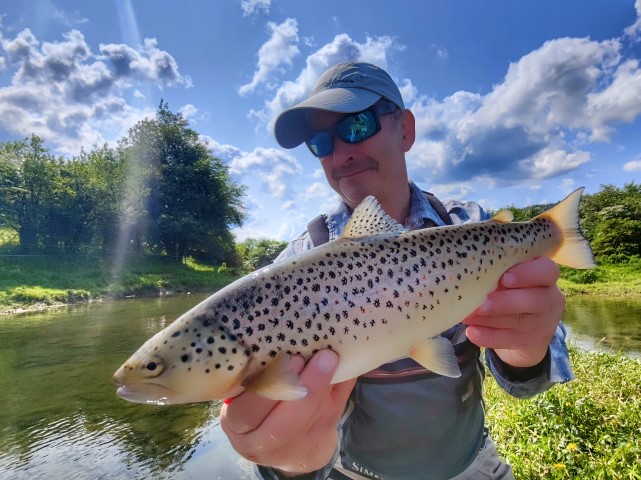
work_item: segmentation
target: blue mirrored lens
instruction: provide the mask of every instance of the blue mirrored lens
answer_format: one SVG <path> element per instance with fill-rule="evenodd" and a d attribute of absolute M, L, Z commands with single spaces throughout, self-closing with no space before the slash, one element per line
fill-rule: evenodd
<path fill-rule="evenodd" d="M 336 132 L 339 138 L 348 143 L 357 143 L 366 140 L 378 132 L 378 124 L 375 119 L 373 111 L 367 110 L 344 118 L 339 121 L 336 126 Z"/>
<path fill-rule="evenodd" d="M 306 143 L 312 154 L 318 157 L 329 155 L 333 151 L 334 135 L 332 131 L 319 131 L 309 140 Z"/>
<path fill-rule="evenodd" d="M 306 143 L 310 151 L 317 157 L 321 157 L 326 156 L 332 153 L 334 146 L 334 135 L 338 136 L 343 141 L 349 143 L 356 143 L 364 141 L 376 134 L 380 129 L 379 116 L 386 115 L 395 111 L 398 107 L 392 103 L 387 102 L 373 106 L 367 110 L 349 115 L 339 120 L 333 128 L 316 132 Z"/>

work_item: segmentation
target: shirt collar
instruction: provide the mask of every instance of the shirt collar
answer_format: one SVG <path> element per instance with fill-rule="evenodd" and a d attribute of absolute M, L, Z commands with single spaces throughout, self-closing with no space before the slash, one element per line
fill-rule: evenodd
<path fill-rule="evenodd" d="M 430 220 L 439 227 L 445 225 L 439 216 L 430 204 L 421 190 L 416 185 L 413 181 L 409 181 L 410 193 L 410 212 L 405 221 L 404 227 L 409 230 L 418 229 L 423 227 L 425 220 Z M 351 209 L 342 201 L 339 201 L 337 205 L 327 214 L 327 223 L 331 240 L 338 238 L 345 227 L 352 213 Z"/>

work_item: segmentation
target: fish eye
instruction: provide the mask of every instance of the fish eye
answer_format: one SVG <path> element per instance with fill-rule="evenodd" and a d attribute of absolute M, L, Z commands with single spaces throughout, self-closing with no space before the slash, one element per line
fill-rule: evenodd
<path fill-rule="evenodd" d="M 158 357 L 156 357 L 151 359 L 142 365 L 142 370 L 146 377 L 151 378 L 160 375 L 164 369 L 164 365 L 163 361 Z"/>

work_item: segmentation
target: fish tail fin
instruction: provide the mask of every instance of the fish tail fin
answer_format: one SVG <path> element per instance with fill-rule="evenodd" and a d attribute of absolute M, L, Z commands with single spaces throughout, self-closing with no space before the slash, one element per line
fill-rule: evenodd
<path fill-rule="evenodd" d="M 549 258 L 558 263 L 570 267 L 580 269 L 586 269 L 595 267 L 595 262 L 592 250 L 587 240 L 580 231 L 579 222 L 579 206 L 581 195 L 584 190 L 584 186 L 574 191 L 567 197 L 552 208 L 542 213 L 532 220 L 544 218 L 550 220 L 556 227 L 560 229 L 563 240 L 556 252 Z"/>

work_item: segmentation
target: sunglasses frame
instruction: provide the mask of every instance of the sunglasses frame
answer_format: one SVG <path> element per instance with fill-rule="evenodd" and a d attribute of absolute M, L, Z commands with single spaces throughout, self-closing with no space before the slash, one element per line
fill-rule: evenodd
<path fill-rule="evenodd" d="M 335 138 L 339 129 L 339 124 L 345 121 L 353 120 L 354 118 L 367 112 L 371 113 L 375 124 L 375 128 L 374 132 L 364 138 L 352 141 L 348 138 L 344 138 L 338 134 L 338 136 L 343 142 L 351 144 L 357 144 L 371 138 L 381 130 L 380 117 L 393 113 L 399 108 L 396 104 L 388 101 L 380 101 L 366 109 L 358 112 L 347 114 L 337 121 L 334 125 L 329 128 L 315 131 L 305 142 L 312 155 L 318 158 L 330 155 L 334 149 Z M 311 143 L 312 139 L 320 135 L 331 147 L 328 152 L 323 151 L 321 154 L 317 154 L 314 150 Z"/>

